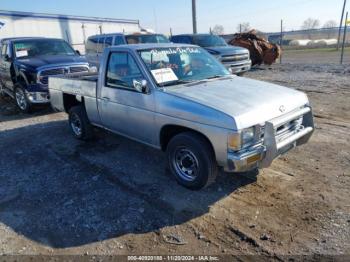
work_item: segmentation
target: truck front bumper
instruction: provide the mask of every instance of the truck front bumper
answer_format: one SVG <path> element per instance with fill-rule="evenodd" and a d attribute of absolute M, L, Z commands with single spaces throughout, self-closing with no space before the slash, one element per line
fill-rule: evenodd
<path fill-rule="evenodd" d="M 50 96 L 48 91 L 48 87 L 47 85 L 39 84 L 31 84 L 33 85 L 28 85 L 25 91 L 25 93 L 29 102 L 33 104 L 45 104 L 50 103 Z"/>
<path fill-rule="evenodd" d="M 251 68 L 251 64 L 252 64 L 251 60 L 244 60 L 246 61 L 241 61 L 233 63 L 223 63 L 223 64 L 227 69 L 231 69 L 231 71 L 233 74 L 237 74 L 246 72 L 250 70 Z"/>
<path fill-rule="evenodd" d="M 50 102 L 49 92 L 30 92 L 26 91 L 26 95 L 30 103 L 35 104 L 46 104 Z"/>
<path fill-rule="evenodd" d="M 270 166 L 275 158 L 279 157 L 295 147 L 306 143 L 310 138 L 314 130 L 312 111 L 310 107 L 306 107 L 299 111 L 267 122 L 266 121 L 265 126 L 263 142 L 250 148 L 237 152 L 229 152 L 227 159 L 227 166 L 224 168 L 226 172 L 245 172 L 257 168 L 265 168 Z M 303 122 L 297 129 L 291 130 L 288 134 L 284 134 L 280 137 L 276 136 L 277 131 L 280 127 L 293 120 L 300 118 L 303 117 Z"/>

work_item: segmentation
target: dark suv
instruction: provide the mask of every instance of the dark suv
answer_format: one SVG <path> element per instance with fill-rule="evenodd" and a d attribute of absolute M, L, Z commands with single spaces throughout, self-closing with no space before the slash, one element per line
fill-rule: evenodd
<path fill-rule="evenodd" d="M 224 39 L 216 35 L 208 34 L 184 34 L 180 35 L 175 35 L 170 38 L 170 41 L 177 43 L 192 44 L 200 46 L 204 48 L 215 57 L 235 74 L 241 75 L 245 72 L 250 70 L 251 66 L 251 63 L 249 50 L 241 47 L 231 46 L 226 43 Z"/>
<path fill-rule="evenodd" d="M 97 67 L 99 66 L 99 61 L 104 49 L 111 46 L 115 46 L 129 44 L 135 44 L 158 43 L 170 43 L 169 39 L 162 34 L 142 33 L 125 34 L 121 33 L 112 33 L 110 34 L 105 34 L 90 36 L 87 41 L 85 47 L 86 53 L 86 57 L 91 64 Z"/>
<path fill-rule="evenodd" d="M 89 72 L 90 68 L 86 59 L 78 54 L 68 43 L 60 39 L 38 38 L 7 38 L 0 41 L 1 45 L 0 64 L 0 94 L 6 94 L 15 99 L 17 105 L 22 112 L 29 112 L 35 104 L 45 104 L 49 103 L 48 83 L 48 77 L 61 75 L 81 73 L 82 72 Z"/>

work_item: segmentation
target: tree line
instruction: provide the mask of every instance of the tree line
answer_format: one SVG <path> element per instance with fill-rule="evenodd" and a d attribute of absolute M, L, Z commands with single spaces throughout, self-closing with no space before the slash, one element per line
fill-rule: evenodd
<path fill-rule="evenodd" d="M 302 24 L 300 28 L 302 30 L 308 30 L 324 28 L 330 28 L 337 27 L 337 22 L 334 20 L 330 20 L 324 23 L 322 27 L 321 28 L 321 23 L 319 19 L 311 18 L 307 18 Z M 239 24 L 238 24 L 236 28 L 236 31 L 242 33 L 247 32 L 252 29 L 249 22 L 243 22 Z M 214 34 L 221 35 L 225 33 L 225 30 L 223 25 L 216 24 L 210 31 Z"/>

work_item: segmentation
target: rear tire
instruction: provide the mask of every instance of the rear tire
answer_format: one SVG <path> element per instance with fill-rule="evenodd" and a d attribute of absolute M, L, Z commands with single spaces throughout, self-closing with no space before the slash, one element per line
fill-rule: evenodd
<path fill-rule="evenodd" d="M 24 87 L 20 84 L 16 84 L 15 87 L 14 92 L 16 104 L 20 111 L 24 113 L 30 113 L 32 109 L 32 106 L 26 95 Z"/>
<path fill-rule="evenodd" d="M 84 141 L 91 139 L 93 136 L 93 128 L 87 116 L 85 109 L 82 105 L 77 106 L 73 107 L 69 110 L 69 124 L 72 132 L 75 138 L 81 140 L 86 140 Z"/>
<path fill-rule="evenodd" d="M 184 132 L 186 133 L 181 133 L 172 138 L 167 147 L 167 155 L 169 167 L 172 173 L 179 184 L 191 190 L 199 190 L 208 186 L 215 181 L 218 173 L 218 168 L 215 155 L 209 143 L 205 138 L 198 134 L 193 132 Z"/>

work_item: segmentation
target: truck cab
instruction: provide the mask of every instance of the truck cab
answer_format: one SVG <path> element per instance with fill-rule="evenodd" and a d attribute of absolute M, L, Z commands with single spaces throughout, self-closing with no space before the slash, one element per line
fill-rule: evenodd
<path fill-rule="evenodd" d="M 86 57 L 91 64 L 99 68 L 101 57 L 105 48 L 107 48 L 111 46 L 115 46 L 131 44 L 136 44 L 159 43 L 170 43 L 169 39 L 165 36 L 161 34 L 147 33 L 143 32 L 141 33 L 137 33 L 129 34 L 119 33 L 103 34 L 90 36 L 87 41 L 85 47 L 85 53 Z"/>
<path fill-rule="evenodd" d="M 48 77 L 54 75 L 77 74 L 75 73 L 89 72 L 89 65 L 86 59 L 78 54 L 68 43 L 61 39 L 39 38 L 8 38 L 1 40 L 0 69 L 0 90 L 1 94 L 6 94 L 15 99 L 17 105 L 20 110 L 24 112 L 28 112 L 32 109 L 34 105 L 43 104 L 48 104 L 50 96 L 48 90 Z"/>

